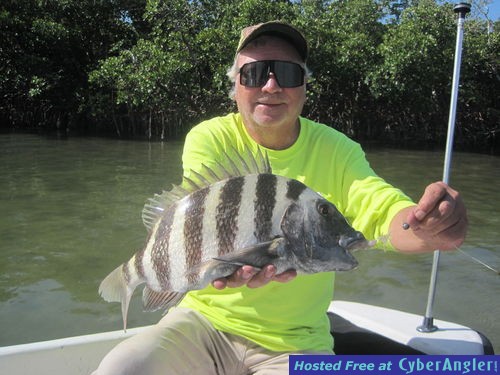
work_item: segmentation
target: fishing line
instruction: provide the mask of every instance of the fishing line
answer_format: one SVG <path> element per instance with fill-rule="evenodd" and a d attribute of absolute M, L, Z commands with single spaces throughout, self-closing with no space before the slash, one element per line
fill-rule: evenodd
<path fill-rule="evenodd" d="M 454 248 L 462 254 L 468 257 L 478 263 L 482 265 L 488 269 L 494 272 L 498 275 L 500 275 L 500 271 L 489 265 L 477 258 L 473 256 L 456 246 Z M 405 222 L 402 226 L 404 230 L 408 230 L 410 228 L 409 224 Z"/>
<path fill-rule="evenodd" d="M 496 269 L 477 258 L 473 256 L 461 249 L 457 247 L 456 246 L 456 250 L 457 250 L 462 254 L 470 258 L 479 264 L 483 265 L 485 267 L 490 270 L 494 272 L 498 275 L 500 275 L 500 272 Z"/>

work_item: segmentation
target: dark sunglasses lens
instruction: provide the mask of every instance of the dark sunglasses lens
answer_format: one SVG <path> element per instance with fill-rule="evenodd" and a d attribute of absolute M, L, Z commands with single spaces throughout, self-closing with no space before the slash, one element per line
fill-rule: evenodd
<path fill-rule="evenodd" d="M 299 65 L 294 63 L 278 61 L 274 61 L 274 67 L 273 72 L 275 75 L 279 85 L 284 88 L 290 88 L 297 87 L 303 85 L 304 81 L 304 72 L 303 68 Z"/>
<path fill-rule="evenodd" d="M 301 66 L 295 63 L 280 61 L 268 60 L 270 61 L 258 61 L 245 64 L 240 68 L 240 84 L 241 84 L 247 87 L 261 87 L 265 85 L 269 78 L 269 73 L 273 72 L 278 83 L 283 88 L 288 88 L 297 87 L 303 85 L 305 72 Z"/>
<path fill-rule="evenodd" d="M 269 64 L 264 61 L 258 61 L 243 65 L 240 71 L 240 83 L 245 86 L 250 87 L 259 87 L 264 85 L 267 80 L 269 73 Z"/>

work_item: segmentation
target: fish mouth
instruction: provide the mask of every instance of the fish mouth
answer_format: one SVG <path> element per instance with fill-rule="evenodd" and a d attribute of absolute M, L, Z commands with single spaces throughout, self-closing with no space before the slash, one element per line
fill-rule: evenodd
<path fill-rule="evenodd" d="M 365 239 L 361 239 L 357 240 L 354 240 L 348 243 L 345 247 L 345 249 L 351 252 L 356 250 L 365 249 L 373 247 L 376 241 L 368 241 Z"/>
<path fill-rule="evenodd" d="M 356 250 L 369 248 L 375 245 L 376 241 L 368 241 L 359 231 L 353 236 L 341 236 L 339 243 L 340 246 L 349 251 L 354 251 Z"/>

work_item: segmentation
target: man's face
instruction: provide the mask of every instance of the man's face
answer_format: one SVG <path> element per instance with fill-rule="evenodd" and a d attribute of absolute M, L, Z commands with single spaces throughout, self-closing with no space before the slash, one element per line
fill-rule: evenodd
<path fill-rule="evenodd" d="M 240 84 L 240 75 L 236 76 L 235 89 L 235 98 L 239 111 L 242 115 L 245 126 L 258 130 L 268 129 L 288 131 L 297 126 L 297 121 L 305 101 L 306 87 L 305 82 L 302 86 L 291 88 L 281 88 L 272 73 L 263 87 L 246 87 Z M 256 44 L 251 44 L 243 49 L 240 53 L 237 61 L 239 69 L 245 64 L 250 62 L 264 60 L 278 60 L 294 62 L 304 66 L 299 55 L 293 46 L 280 38 L 268 37 L 261 37 Z"/>

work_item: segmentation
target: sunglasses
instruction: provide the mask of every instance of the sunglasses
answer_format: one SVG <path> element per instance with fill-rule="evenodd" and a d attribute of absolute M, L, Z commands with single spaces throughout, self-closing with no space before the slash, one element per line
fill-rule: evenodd
<path fill-rule="evenodd" d="M 243 65 L 240 69 L 240 84 L 247 87 L 261 87 L 265 85 L 269 79 L 270 72 L 272 72 L 278 84 L 282 88 L 290 88 L 302 86 L 304 83 L 305 70 L 301 65 L 292 62 L 275 60 L 263 60 L 248 63 Z"/>

